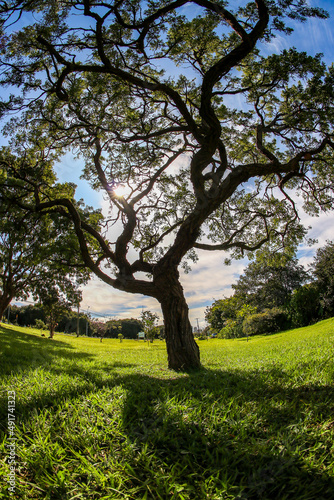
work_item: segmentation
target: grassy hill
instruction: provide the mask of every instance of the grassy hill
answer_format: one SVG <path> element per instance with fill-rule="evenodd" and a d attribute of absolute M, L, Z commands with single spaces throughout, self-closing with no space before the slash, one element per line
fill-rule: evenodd
<path fill-rule="evenodd" d="M 10 469 L 10 445 L 15 441 L 15 499 L 133 499 L 222 500 L 229 499 L 328 500 L 334 497 L 334 318 L 309 327 L 251 339 L 200 341 L 203 369 L 194 373 L 175 373 L 168 370 L 164 343 L 159 340 L 150 345 L 141 341 L 103 339 L 78 338 L 57 333 L 54 340 L 42 338 L 39 330 L 0 326 L 0 409 L 1 457 L 0 498 L 10 498 L 7 480 Z M 15 429 L 8 421 L 8 402 L 15 391 L 15 406 L 10 402 L 10 412 L 15 418 Z"/>

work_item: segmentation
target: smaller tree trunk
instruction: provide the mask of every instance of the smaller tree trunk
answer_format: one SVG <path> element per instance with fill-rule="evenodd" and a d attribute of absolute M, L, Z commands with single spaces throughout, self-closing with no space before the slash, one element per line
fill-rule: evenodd
<path fill-rule="evenodd" d="M 53 339 L 54 337 L 55 326 L 52 323 L 49 328 L 49 334 L 50 332 L 49 338 Z"/>
<path fill-rule="evenodd" d="M 184 295 L 183 289 L 178 277 L 178 271 L 159 277 L 159 288 L 160 290 L 159 299 L 162 309 L 164 320 L 166 342 L 168 358 L 168 367 L 176 371 L 200 368 L 200 355 L 198 346 L 194 338 L 191 325 L 189 319 L 189 310 Z"/>
<path fill-rule="evenodd" d="M 13 297 L 9 297 L 1 295 L 0 298 L 0 323 L 2 320 L 2 318 L 11 301 Z"/>
<path fill-rule="evenodd" d="M 53 315 L 51 315 L 49 319 L 49 331 L 50 333 L 49 338 L 53 339 L 54 337 L 55 329 L 57 325 L 57 322 L 55 320 Z"/>

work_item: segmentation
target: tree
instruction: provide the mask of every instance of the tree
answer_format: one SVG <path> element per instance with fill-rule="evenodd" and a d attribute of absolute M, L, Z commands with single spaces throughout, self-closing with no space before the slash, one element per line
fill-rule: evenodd
<path fill-rule="evenodd" d="M 30 305 L 26 306 L 19 307 L 18 322 L 19 326 L 32 326 L 36 324 L 36 321 L 40 321 L 41 323 L 45 323 L 45 319 L 46 320 L 44 311 L 39 306 L 35 305 Z"/>
<path fill-rule="evenodd" d="M 244 334 L 249 335 L 257 335 L 274 333 L 280 331 L 288 325 L 287 316 L 285 312 L 278 308 L 275 307 L 271 309 L 265 309 L 260 313 L 252 314 L 248 316 L 244 319 L 242 327 Z"/>
<path fill-rule="evenodd" d="M 77 304 L 74 299 L 72 304 L 75 304 L 75 310 L 65 310 L 60 316 L 58 320 L 58 325 L 56 331 L 60 332 L 71 333 L 77 332 L 78 320 Z M 88 334 L 89 336 L 91 332 L 90 318 L 87 314 L 83 313 L 79 313 L 79 334 L 82 335 Z"/>
<path fill-rule="evenodd" d="M 47 157 L 45 151 L 26 150 L 21 158 L 16 157 L 6 148 L 1 148 L 0 153 L 0 171 L 4 172 L 3 184 L 7 188 L 1 192 L 0 221 L 0 318 L 14 297 L 18 299 L 26 299 L 30 293 L 40 298 L 46 297 L 45 285 L 56 290 L 60 284 L 67 285 L 63 289 L 63 293 L 71 288 L 69 284 L 74 280 L 79 284 L 83 284 L 88 281 L 90 272 L 85 266 L 80 253 L 78 239 L 73 237 L 72 220 L 50 212 L 46 215 L 36 212 L 31 205 L 31 189 L 38 189 L 36 181 L 31 184 L 28 189 L 20 187 L 20 183 L 27 179 L 29 170 L 39 177 L 38 184 L 42 183 L 50 186 L 60 195 L 74 195 L 74 185 L 55 184 L 55 176 L 52 169 L 52 162 Z M 78 208 L 97 228 L 99 221 L 99 213 L 86 208 L 79 202 Z M 94 244 L 91 242 L 91 252 Z M 37 191 L 36 196 L 40 197 Z"/>
<path fill-rule="evenodd" d="M 93 328 L 93 332 L 96 336 L 100 337 L 100 342 L 102 342 L 104 337 L 105 337 L 107 330 L 107 325 L 105 322 L 99 321 L 92 321 L 91 324 L 92 330 Z"/>
<path fill-rule="evenodd" d="M 151 296 L 160 302 L 164 319 L 169 368 L 186 369 L 200 366 L 199 349 L 193 337 L 187 306 L 179 276 L 179 269 L 188 257 L 195 260 L 197 250 L 230 250 L 233 258 L 255 250 L 269 240 L 277 247 L 290 243 L 296 245 L 305 232 L 300 224 L 295 201 L 297 189 L 305 197 L 305 208 L 310 212 L 332 208 L 333 148 L 333 95 L 334 67 L 326 68 L 319 55 L 312 57 L 293 48 L 269 56 L 267 44 L 277 33 L 288 35 L 292 28 L 288 24 L 314 17 L 327 18 L 327 12 L 309 6 L 305 0 L 259 0 L 233 3 L 233 11 L 224 3 L 212 0 L 141 1 L 55 0 L 8 0 L 0 2 L 2 23 L 1 84 L 19 88 L 0 105 L 4 114 L 16 111 L 15 120 L 6 126 L 8 133 L 19 133 L 19 141 L 49 141 L 60 152 L 73 147 L 85 160 L 84 176 L 94 188 L 103 189 L 110 202 L 112 213 L 105 217 L 111 232 L 98 234 L 82 223 L 72 199 L 55 197 L 43 202 L 36 198 L 36 210 L 43 212 L 57 209 L 71 217 L 86 266 L 104 281 L 119 290 Z M 87 236 L 95 238 L 101 249 L 98 259 L 90 254 L 86 241 Z M 191 11 L 185 9 L 186 4 L 194 7 Z M 18 19 L 25 27 L 15 26 Z M 122 185 L 129 189 L 121 194 Z"/>
<path fill-rule="evenodd" d="M 234 292 L 234 296 L 238 299 L 240 303 L 246 303 L 257 307 L 259 311 L 276 307 L 284 307 L 288 306 L 293 291 L 300 287 L 309 277 L 303 266 L 299 264 L 296 257 L 283 253 L 279 253 L 271 254 L 267 251 L 259 251 L 254 261 L 250 262 L 236 283 L 232 285 Z"/>
<path fill-rule="evenodd" d="M 36 225 L 34 220 L 27 221 L 23 215 L 16 210 L 15 213 L 9 212 L 2 206 L 0 217 L 0 319 L 14 297 L 21 298 L 27 298 L 27 294 L 30 290 L 30 283 L 32 284 L 37 273 L 36 264 L 38 250 L 36 238 L 34 234 L 34 229 Z"/>
<path fill-rule="evenodd" d="M 322 248 L 318 249 L 311 267 L 313 275 L 316 280 L 318 291 L 320 294 L 321 305 L 325 316 L 334 316 L 334 241 L 327 241 L 326 245 Z"/>
<path fill-rule="evenodd" d="M 40 282 L 35 292 L 36 296 L 45 313 L 50 334 L 50 338 L 54 338 L 54 333 L 60 319 L 61 315 L 70 310 L 74 306 L 80 302 L 81 298 L 81 292 L 78 288 L 77 284 L 64 276 L 60 277 L 58 276 L 56 284 L 53 280 L 53 276 L 51 279 L 46 279 L 42 282 Z"/>
<path fill-rule="evenodd" d="M 321 307 L 319 289 L 316 282 L 309 283 L 299 288 L 293 292 L 289 306 L 289 312 L 293 325 L 297 327 L 307 326 L 320 318 L 321 314 Z"/>
<path fill-rule="evenodd" d="M 118 338 L 119 334 L 123 334 L 123 321 L 114 319 L 107 322 L 106 321 L 106 326 L 107 328 L 105 336 L 108 337 L 114 338 Z"/>
<path fill-rule="evenodd" d="M 234 296 L 232 296 L 227 298 L 215 300 L 211 306 L 206 308 L 205 318 L 213 332 L 217 333 L 226 326 L 227 321 L 231 320 L 235 321 L 237 317 L 237 313 L 242 306 L 242 303 Z"/>
<path fill-rule="evenodd" d="M 158 323 L 159 316 L 155 313 L 150 312 L 152 311 L 146 310 L 141 313 L 141 320 L 146 338 L 152 342 L 157 334 L 158 334 L 157 321 Z"/>

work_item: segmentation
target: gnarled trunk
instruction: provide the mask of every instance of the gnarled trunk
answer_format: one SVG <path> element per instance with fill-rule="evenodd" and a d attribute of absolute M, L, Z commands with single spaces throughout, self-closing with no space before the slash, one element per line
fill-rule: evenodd
<path fill-rule="evenodd" d="M 178 278 L 178 272 L 176 271 L 158 277 L 159 290 L 159 295 L 158 299 L 161 305 L 164 319 L 165 333 L 168 357 L 168 365 L 170 369 L 177 370 L 186 370 L 200 367 L 200 358 L 199 349 L 194 339 L 191 325 L 189 319 L 189 310 L 184 295 L 182 286 Z"/>

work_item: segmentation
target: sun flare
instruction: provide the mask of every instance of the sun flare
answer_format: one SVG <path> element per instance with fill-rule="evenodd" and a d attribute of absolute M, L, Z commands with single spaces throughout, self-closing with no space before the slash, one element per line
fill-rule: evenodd
<path fill-rule="evenodd" d="M 116 186 L 113 191 L 114 193 L 117 197 L 126 197 L 131 193 L 131 189 L 130 188 L 128 185 L 120 184 Z"/>

